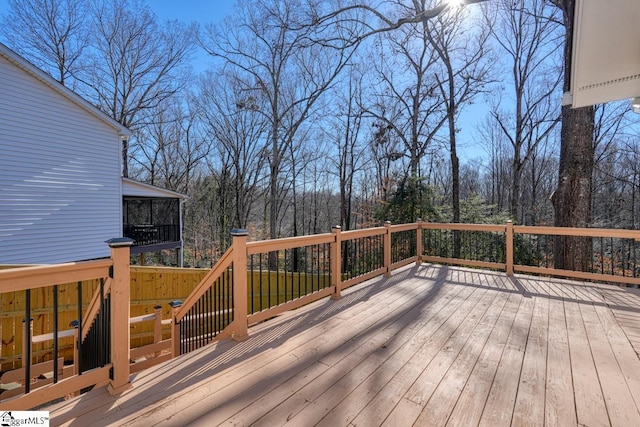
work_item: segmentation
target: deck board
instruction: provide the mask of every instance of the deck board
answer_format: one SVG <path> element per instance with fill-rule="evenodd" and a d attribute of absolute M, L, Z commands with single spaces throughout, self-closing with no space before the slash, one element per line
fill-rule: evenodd
<path fill-rule="evenodd" d="M 571 371 L 571 364 L 565 312 L 565 300 L 549 299 L 549 323 L 547 357 L 546 391 L 545 400 L 545 425 L 550 426 L 567 426 L 576 425 L 576 419 L 574 394 Z"/>
<path fill-rule="evenodd" d="M 569 344 L 578 424 L 587 426 L 598 425 L 606 425 L 610 424 L 596 369 L 583 320 L 578 302 L 570 302 L 565 305 L 565 312 L 567 327 L 569 331 Z M 572 286 L 576 294 L 573 301 L 580 301 L 580 296 L 586 296 L 578 286 Z"/>
<path fill-rule="evenodd" d="M 543 425 L 545 417 L 545 391 L 547 363 L 548 320 L 549 298 L 535 297 L 533 313 L 522 365 L 512 421 L 516 425 Z"/>
<path fill-rule="evenodd" d="M 467 381 L 467 385 L 463 388 L 446 424 L 454 426 L 477 425 L 482 415 L 492 382 L 497 370 L 501 357 L 520 305 L 520 295 L 511 294 L 485 345 Z"/>
<path fill-rule="evenodd" d="M 52 425 L 184 426 L 245 425 L 393 426 L 552 425 L 640 425 L 640 360 L 637 353 L 640 342 L 640 292 L 602 284 L 517 275 L 512 277 L 496 272 L 427 264 L 403 267 L 388 278 L 381 277 L 347 289 L 339 301 L 324 299 L 251 328 L 249 340 L 238 343 L 227 341 L 216 343 L 134 375 L 133 388 L 114 398 L 103 388 L 50 407 Z"/>

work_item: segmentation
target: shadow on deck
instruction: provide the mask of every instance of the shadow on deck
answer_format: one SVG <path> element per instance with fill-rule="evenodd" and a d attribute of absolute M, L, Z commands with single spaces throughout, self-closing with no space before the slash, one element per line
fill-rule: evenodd
<path fill-rule="evenodd" d="M 397 270 L 390 279 L 380 277 L 344 291 L 341 301 L 325 299 L 250 328 L 250 339 L 239 343 L 228 341 L 216 343 L 133 376 L 133 388 L 114 398 L 103 388 L 48 408 L 51 412 L 52 425 L 280 425 L 290 421 L 291 425 L 475 425 L 560 424 L 640 425 L 640 362 L 636 353 L 640 348 L 640 296 L 636 291 L 599 284 L 524 276 L 507 277 L 504 273 L 425 264 Z"/>

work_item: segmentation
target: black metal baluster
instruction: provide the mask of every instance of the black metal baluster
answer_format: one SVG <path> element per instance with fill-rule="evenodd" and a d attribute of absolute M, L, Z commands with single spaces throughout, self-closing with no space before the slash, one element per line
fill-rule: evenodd
<path fill-rule="evenodd" d="M 263 264 L 263 258 L 262 260 L 263 255 L 264 254 L 260 253 L 259 258 L 259 277 L 258 282 L 259 280 L 259 288 L 260 302 L 259 304 L 261 312 L 263 309 L 263 272 L 262 268 Z"/>
<path fill-rule="evenodd" d="M 82 342 L 83 330 L 84 326 L 83 324 L 82 301 L 82 283 L 80 280 L 77 284 L 77 316 L 78 334 L 76 343 L 78 356 L 78 362 L 80 367 L 78 375 L 82 375 L 83 371 L 84 359 L 84 353 L 82 350 Z"/>
<path fill-rule="evenodd" d="M 611 262 L 611 274 L 614 275 L 615 275 L 615 253 L 616 253 L 613 242 L 613 238 L 610 238 L 610 244 L 611 258 L 610 256 Z"/>
<path fill-rule="evenodd" d="M 249 272 L 251 292 L 251 313 L 254 314 L 255 312 L 255 304 L 254 302 L 255 298 L 254 291 L 255 287 L 254 278 L 254 255 L 252 254 L 249 259 Z"/>
<path fill-rule="evenodd" d="M 105 279 L 101 278 L 99 284 L 100 300 L 100 312 L 96 317 L 95 322 L 93 326 L 98 333 L 96 334 L 99 336 L 97 340 L 97 362 L 102 366 L 106 365 L 105 354 L 104 350 L 105 346 L 104 340 L 106 337 L 105 333 L 106 331 L 105 325 L 107 318 L 107 313 L 105 313 L 104 292 L 104 280 Z"/>
<path fill-rule="evenodd" d="M 58 363 L 57 364 L 59 350 L 58 339 L 59 330 L 58 325 L 58 285 L 53 285 L 53 364 L 53 384 L 57 383 L 59 378 L 59 374 Z"/>
<path fill-rule="evenodd" d="M 25 394 L 30 393 L 31 375 L 31 367 L 32 359 L 31 361 L 32 345 L 31 310 L 31 290 L 27 289 L 25 292 L 25 308 L 24 331 L 23 337 L 24 341 L 24 348 L 25 350 L 22 359 L 23 366 L 25 374 L 24 384 L 25 388 Z"/>
<path fill-rule="evenodd" d="M 284 281 L 283 285 L 284 293 L 284 302 L 290 301 L 287 297 L 287 274 L 289 269 L 288 264 L 288 258 L 289 258 L 287 254 L 288 250 L 286 248 L 284 251 L 284 273 L 283 271 Z M 291 293 L 292 298 L 293 300 L 293 289 Z M 295 261 L 295 254 L 293 258 Z M 290 249 L 289 251 L 292 250 L 296 250 L 294 249 Z M 291 270 L 293 269 L 292 267 Z"/>

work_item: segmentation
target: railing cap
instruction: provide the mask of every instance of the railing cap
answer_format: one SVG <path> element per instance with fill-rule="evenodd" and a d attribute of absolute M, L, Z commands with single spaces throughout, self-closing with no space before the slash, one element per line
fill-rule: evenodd
<path fill-rule="evenodd" d="M 179 300 L 175 300 L 168 303 L 172 308 L 176 308 L 182 306 L 183 302 L 184 301 Z"/>
<path fill-rule="evenodd" d="M 231 230 L 231 235 L 234 236 L 247 236 L 248 234 L 248 230 L 246 229 L 235 229 L 235 228 Z"/>
<path fill-rule="evenodd" d="M 119 238 L 114 238 L 110 239 L 105 242 L 106 243 L 112 248 L 129 247 L 133 245 L 134 241 L 133 239 L 126 237 L 121 237 Z"/>

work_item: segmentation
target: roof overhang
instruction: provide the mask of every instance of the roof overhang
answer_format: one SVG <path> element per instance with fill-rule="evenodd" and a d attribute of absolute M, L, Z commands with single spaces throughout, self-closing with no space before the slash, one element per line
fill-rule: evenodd
<path fill-rule="evenodd" d="M 180 193 L 158 187 L 153 185 L 147 184 L 128 178 L 122 178 L 122 193 L 123 197 L 135 197 L 158 198 L 167 198 L 184 200 L 188 199 L 188 196 Z"/>
<path fill-rule="evenodd" d="M 640 0 L 576 0 L 572 53 L 571 78 L 571 94 L 565 95 L 564 104 L 571 104 L 575 108 L 618 100 L 640 97 Z"/>

